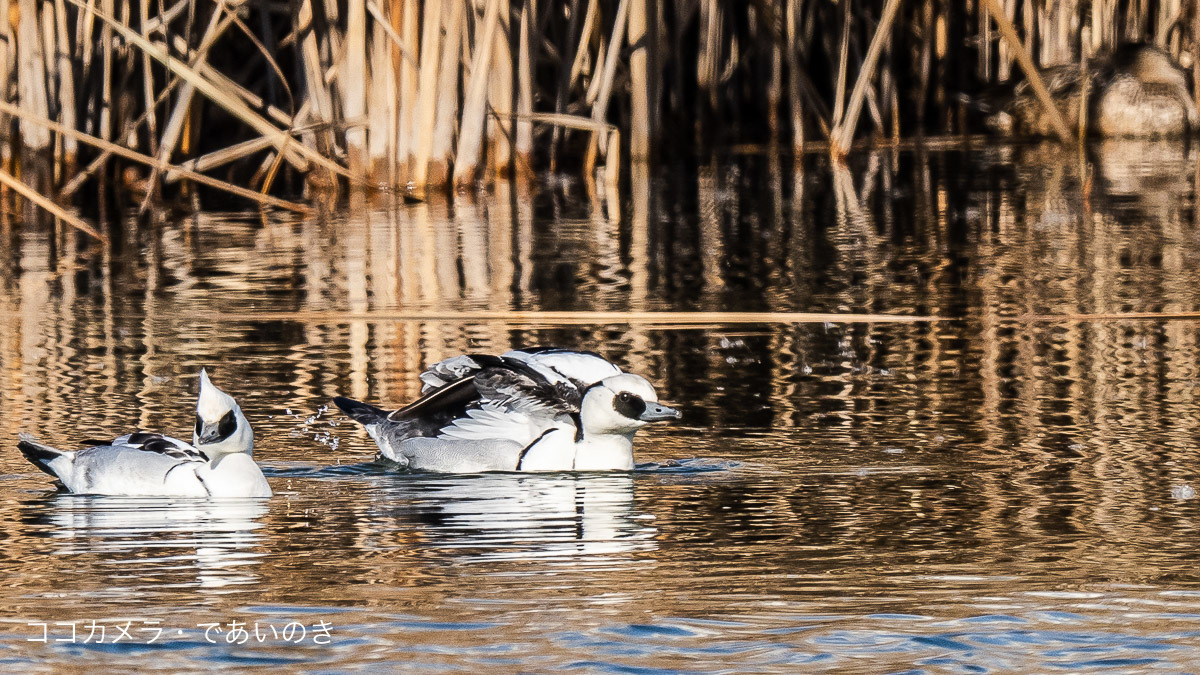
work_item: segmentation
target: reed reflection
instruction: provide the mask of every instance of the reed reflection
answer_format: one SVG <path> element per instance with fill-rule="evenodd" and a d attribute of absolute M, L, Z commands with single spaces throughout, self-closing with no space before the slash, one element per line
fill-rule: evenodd
<path fill-rule="evenodd" d="M 888 152 L 853 157 L 847 166 L 755 156 L 667 172 L 633 171 L 630 202 L 619 209 L 589 202 L 568 184 L 534 195 L 499 193 L 489 202 L 458 199 L 385 207 L 364 201 L 354 214 L 304 220 L 214 214 L 137 229 L 106 260 L 75 249 L 74 233 L 26 224 L 0 239 L 14 274 L 0 281 L 0 442 L 11 447 L 21 430 L 62 446 L 132 424 L 175 431 L 190 427 L 191 374 L 204 365 L 245 382 L 236 394 L 255 427 L 262 461 L 310 468 L 371 457 L 374 443 L 350 425 L 320 428 L 342 441 L 336 450 L 296 431 L 337 393 L 399 406 L 417 397 L 421 368 L 451 355 L 541 343 L 595 349 L 654 381 L 663 398 L 683 404 L 685 425 L 639 438 L 637 461 L 665 462 L 697 456 L 743 462 L 755 472 L 717 498 L 690 483 L 677 491 L 578 478 L 498 477 L 383 481 L 360 495 L 380 517 L 409 525 L 402 546 L 475 562 L 672 558 L 687 573 L 693 561 L 663 546 L 683 523 L 716 542 L 707 524 L 733 522 L 748 541 L 785 543 L 755 550 L 785 573 L 833 550 L 829 568 L 852 576 L 867 557 L 877 566 L 914 541 L 913 568 L 926 550 L 950 550 L 953 565 L 1003 561 L 1011 572 L 1036 575 L 1061 564 L 1127 579 L 1144 577 L 1148 560 L 1186 576 L 1189 557 L 1176 543 L 1197 524 L 1196 502 L 1172 497 L 1174 487 L 1200 486 L 1193 456 L 1200 418 L 1195 388 L 1200 352 L 1192 320 L 1079 317 L 1081 313 L 1190 312 L 1200 309 L 1195 193 L 1196 153 L 1183 145 L 1106 141 L 1077 154 L 1036 144 L 962 152 Z M 627 323 L 560 325 L 502 312 L 663 309 L 848 312 L 932 315 L 941 319 L 917 323 L 714 323 L 697 328 Z M 365 554 L 385 548 L 350 512 L 339 544 Z M 14 453 L 0 453 L 0 465 L 21 489 L 37 484 Z M 912 469 L 900 479 L 858 480 L 856 470 Z M 359 575 L 402 580 L 408 571 L 382 570 Z M 297 542 L 293 531 L 268 523 L 280 542 Z M 814 554 L 794 532 L 828 547 Z M 815 466 L 839 472 L 809 479 Z M 317 548 L 327 533 L 318 531 L 306 544 Z"/>

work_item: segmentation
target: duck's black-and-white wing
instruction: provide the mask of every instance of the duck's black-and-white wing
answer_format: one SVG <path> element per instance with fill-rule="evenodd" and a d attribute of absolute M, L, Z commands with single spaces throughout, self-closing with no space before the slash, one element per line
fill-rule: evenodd
<path fill-rule="evenodd" d="M 550 347 L 531 347 L 507 352 L 498 357 L 487 355 L 460 355 L 437 362 L 427 368 L 420 376 L 423 385 L 422 394 L 458 382 L 486 367 L 496 365 L 496 358 L 508 364 L 522 364 L 536 371 L 543 379 L 552 384 L 567 381 L 582 389 L 603 379 L 621 373 L 620 368 L 593 352 Z"/>
<path fill-rule="evenodd" d="M 115 447 L 125 447 L 159 454 L 180 460 L 207 462 L 209 458 L 202 452 L 192 445 L 179 439 L 156 433 L 140 431 L 116 438 L 110 444 Z"/>
<path fill-rule="evenodd" d="M 464 373 L 458 380 L 443 383 L 415 402 L 388 415 L 389 421 L 403 425 L 405 437 L 436 437 L 458 440 L 478 440 L 501 439 L 524 445 L 530 443 L 549 429 L 574 424 L 586 385 L 555 373 L 548 379 L 544 368 L 539 368 L 521 358 L 478 355 L 459 359 L 446 368 L 432 368 L 425 373 Z"/>
<path fill-rule="evenodd" d="M 581 390 L 608 377 L 621 374 L 621 369 L 598 354 L 590 351 L 582 351 L 551 347 L 534 347 L 510 351 L 502 356 L 523 361 L 538 371 L 553 385 L 563 379 L 572 383 Z"/>

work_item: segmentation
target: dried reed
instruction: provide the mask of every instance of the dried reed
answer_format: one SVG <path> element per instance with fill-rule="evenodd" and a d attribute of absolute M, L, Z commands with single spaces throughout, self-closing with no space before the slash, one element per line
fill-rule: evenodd
<path fill-rule="evenodd" d="M 225 171 L 227 180 L 206 181 L 236 194 L 379 185 L 422 198 L 427 190 L 507 176 L 528 182 L 539 167 L 575 166 L 591 181 L 603 157 L 603 180 L 616 189 L 622 154 L 637 164 L 674 149 L 708 150 L 748 142 L 778 142 L 801 152 L 827 148 L 840 157 L 867 136 L 896 143 L 906 134 L 968 133 L 975 127 L 957 102 L 990 84 L 1010 78 L 1016 62 L 1042 99 L 1060 137 L 1072 137 L 1038 74 L 1039 68 L 1088 57 L 1131 38 L 1154 42 L 1200 71 L 1200 15 L 1179 0 L 1133 4 L 999 0 L 962 4 L 920 0 L 830 4 L 807 0 L 754 0 L 740 4 L 713 0 L 573 0 L 563 3 L 529 0 L 350 0 L 345 4 L 299 0 L 295 16 L 276 15 L 270 7 L 180 0 L 172 4 L 102 0 L 0 0 L 7 22 L 0 22 L 0 99 L 16 103 L 21 115 L 0 114 L 0 122 L 14 128 L 0 158 L 19 152 L 53 153 L 55 185 L 73 196 L 87 183 L 104 192 L 121 172 L 113 163 L 132 161 L 151 166 L 144 205 L 180 181 L 197 182 L 198 172 Z M 86 169 L 72 169 L 81 151 Z M 858 124 L 865 109 L 871 124 Z"/>

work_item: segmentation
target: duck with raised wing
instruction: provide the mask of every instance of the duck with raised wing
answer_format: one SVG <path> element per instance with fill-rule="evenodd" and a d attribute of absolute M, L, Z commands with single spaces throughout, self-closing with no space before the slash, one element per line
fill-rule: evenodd
<path fill-rule="evenodd" d="M 28 434 L 22 434 L 18 447 L 24 456 L 42 471 L 54 476 L 72 493 L 130 496 L 229 497 L 270 497 L 272 492 L 253 456 L 253 432 L 236 401 L 216 387 L 202 369 L 192 444 L 164 435 L 140 431 L 75 451 L 64 451 L 37 442 Z"/>
<path fill-rule="evenodd" d="M 339 396 L 333 401 L 341 410 L 361 424 L 378 445 L 380 456 L 410 470 L 452 473 L 500 471 L 632 471 L 634 433 L 651 422 L 679 419 L 680 412 L 659 402 L 653 386 L 640 375 L 626 373 L 595 353 L 553 348 L 533 348 L 507 352 L 502 355 L 462 355 L 438 362 L 422 373 L 422 398 L 394 412 Z"/>

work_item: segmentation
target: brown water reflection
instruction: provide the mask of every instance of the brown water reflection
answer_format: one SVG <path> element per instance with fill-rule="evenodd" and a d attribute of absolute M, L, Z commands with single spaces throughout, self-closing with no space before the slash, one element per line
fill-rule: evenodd
<path fill-rule="evenodd" d="M 1112 315 L 1198 312 L 1195 150 L 1173 145 L 1108 143 L 1079 154 L 1039 145 L 934 153 L 878 153 L 839 169 L 754 156 L 635 178 L 628 201 L 600 204 L 561 180 L 538 193 L 387 208 L 362 200 L 345 212 L 301 221 L 288 214 L 217 214 L 125 227 L 108 254 L 35 219 L 0 222 L 0 317 L 0 470 L 4 472 L 1 658 L 13 664 L 143 663 L 149 649 L 169 669 L 204 663 L 278 666 L 308 659 L 332 668 L 679 669 L 799 670 L 1180 668 L 1200 660 L 1197 471 L 1197 319 Z M 450 355 L 539 342 L 594 348 L 650 378 L 686 413 L 683 425 L 643 431 L 637 451 L 644 469 L 625 476 L 395 476 L 367 464 L 374 446 L 359 429 L 324 408 L 334 393 L 400 404 L 415 395 L 420 367 Z M 13 449 L 20 430 L 60 445 L 137 426 L 185 432 L 201 365 L 238 398 L 256 428 L 257 453 L 278 496 L 264 504 L 57 497 Z M 29 643 L 33 622 L 159 620 L 181 631 L 162 647 Z M 633 311 L 831 312 L 939 317 L 918 322 L 624 322 L 588 313 Z M 207 644 L 200 622 L 297 620 L 335 624 L 334 644 Z M 538 312 L 577 312 L 568 326 Z"/>

